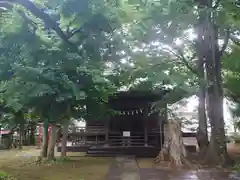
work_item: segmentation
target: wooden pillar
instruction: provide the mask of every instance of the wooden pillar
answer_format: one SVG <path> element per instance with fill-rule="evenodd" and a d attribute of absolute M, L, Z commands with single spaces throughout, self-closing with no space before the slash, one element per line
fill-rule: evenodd
<path fill-rule="evenodd" d="M 144 145 L 147 146 L 148 146 L 148 107 L 145 107 L 144 110 Z"/>

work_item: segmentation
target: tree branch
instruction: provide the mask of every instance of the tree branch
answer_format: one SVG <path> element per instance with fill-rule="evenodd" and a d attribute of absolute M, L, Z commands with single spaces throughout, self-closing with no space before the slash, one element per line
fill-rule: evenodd
<path fill-rule="evenodd" d="M 178 48 L 178 52 L 180 56 L 180 58 L 186 66 L 190 71 L 198 76 L 199 76 L 199 74 L 196 69 L 195 69 L 189 64 L 187 59 L 185 57 L 182 51 Z M 196 56 L 196 53 L 192 54 L 194 55 L 188 60 L 192 61 Z"/>
<path fill-rule="evenodd" d="M 238 46 L 240 46 L 240 39 L 234 36 L 235 35 L 230 35 L 230 39 Z"/>
<path fill-rule="evenodd" d="M 32 2 L 29 0 L 0 0 L 0 2 L 2 2 L 15 3 L 20 5 L 24 7 L 29 10 L 32 14 L 38 18 L 39 18 L 44 22 L 46 26 L 54 30 L 61 39 L 70 46 L 72 50 L 79 54 L 80 58 L 81 56 L 81 54 L 78 49 L 76 45 L 69 41 L 69 39 L 61 29 L 58 25 L 50 16 L 40 9 Z"/>
<path fill-rule="evenodd" d="M 192 67 L 191 66 L 188 62 L 188 61 L 185 57 L 182 52 L 179 48 L 176 48 L 179 54 L 178 54 L 172 50 L 168 48 L 166 49 L 164 49 L 171 53 L 182 61 L 184 64 L 190 71 L 198 76 L 199 76 L 198 72 Z M 196 53 L 194 53 L 192 57 L 189 59 L 190 61 L 194 59 L 196 57 Z"/>
<path fill-rule="evenodd" d="M 75 34 L 79 33 L 83 30 L 82 26 L 81 28 L 75 29 L 74 29 L 71 31 L 69 31 L 67 36 L 68 38 L 69 39 L 75 35 Z"/>
<path fill-rule="evenodd" d="M 220 1 L 221 0 L 216 0 L 214 6 L 211 8 L 215 9 L 219 7 Z"/>
<path fill-rule="evenodd" d="M 222 56 L 226 49 L 230 39 L 230 30 L 228 29 L 227 28 L 224 40 L 224 43 L 220 51 L 219 52 L 220 58 Z"/>

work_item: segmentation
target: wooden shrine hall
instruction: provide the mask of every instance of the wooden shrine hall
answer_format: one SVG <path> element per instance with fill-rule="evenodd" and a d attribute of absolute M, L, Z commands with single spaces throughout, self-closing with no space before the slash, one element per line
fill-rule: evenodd
<path fill-rule="evenodd" d="M 102 120 L 92 120 L 86 122 L 86 127 L 77 129 L 69 133 L 69 139 L 71 142 L 71 146 L 67 145 L 67 151 L 74 152 L 85 152 L 91 156 L 112 156 L 124 154 L 127 155 L 132 155 L 150 157 L 155 157 L 164 144 L 164 125 L 167 119 L 167 109 L 166 103 L 162 98 L 170 91 L 164 90 L 157 93 L 149 92 L 136 91 L 124 92 L 120 92 L 109 98 L 108 107 L 117 112 L 108 119 Z M 156 102 L 160 102 L 157 108 L 156 106 Z M 60 152 L 60 145 L 58 149 Z M 161 107 L 158 107 L 160 103 Z"/>

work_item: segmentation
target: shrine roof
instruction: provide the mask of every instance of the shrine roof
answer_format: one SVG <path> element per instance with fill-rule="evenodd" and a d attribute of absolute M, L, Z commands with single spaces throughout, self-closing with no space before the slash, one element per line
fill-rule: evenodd
<path fill-rule="evenodd" d="M 155 102 L 160 100 L 164 97 L 163 96 L 170 92 L 170 90 L 165 90 L 151 91 L 147 91 L 133 90 L 131 91 L 121 91 L 109 97 L 109 105 L 114 109 L 123 109 L 127 110 L 128 109 L 137 109 L 142 108 L 148 104 L 149 103 Z"/>
<path fill-rule="evenodd" d="M 133 90 L 129 91 L 120 91 L 109 97 L 110 102 L 112 100 L 132 99 L 137 100 L 141 100 L 153 102 L 157 101 L 162 99 L 163 96 L 170 92 L 170 90 L 166 90 L 150 91 L 136 90 Z"/>

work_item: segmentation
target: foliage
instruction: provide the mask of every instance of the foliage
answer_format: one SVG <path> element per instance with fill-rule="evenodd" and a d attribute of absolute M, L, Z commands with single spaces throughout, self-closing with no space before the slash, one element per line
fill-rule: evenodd
<path fill-rule="evenodd" d="M 12 108 L 16 112 L 28 108 L 34 109 L 41 116 L 48 116 L 51 111 L 51 119 L 56 119 L 60 112 L 66 113 L 67 106 L 70 106 L 72 111 L 76 110 L 75 106 L 82 106 L 86 104 L 86 98 L 98 107 L 102 107 L 101 103 L 106 101 L 106 93 L 110 93 L 113 89 L 103 74 L 104 68 L 104 64 L 101 59 L 110 53 L 104 53 L 106 45 L 111 46 L 110 35 L 111 31 L 107 20 L 104 16 L 106 7 L 103 7 L 99 1 L 93 2 L 90 7 L 87 1 L 55 2 L 41 4 L 36 5 L 29 1 L 15 2 L 27 9 L 23 10 L 21 6 L 11 7 L 11 11 L 4 11 L 1 18 L 2 22 L 9 20 L 9 22 L 19 22 L 12 26 L 9 32 L 9 23 L 4 24 L 1 28 L 2 34 L 2 49 L 3 53 L 1 57 L 3 66 L 1 66 L 2 77 L 1 88 L 1 96 L 7 107 Z M 47 14 L 37 6 L 47 7 L 49 12 L 54 12 Z M 59 27 L 54 27 L 52 23 L 60 22 Z M 62 30 L 66 31 L 66 35 L 61 35 Z M 33 9 L 26 8 L 29 3 Z M 75 8 L 76 6 L 85 8 Z M 68 32 L 68 40 L 66 37 Z M 91 98 L 86 97 L 91 96 Z"/>
<path fill-rule="evenodd" d="M 125 4 L 117 5 L 113 3 L 102 1 L 54 1 L 44 2 L 23 0 L 25 1 L 16 1 L 17 6 L 11 6 L 2 12 L 1 23 L 1 35 L 2 49 L 0 75 L 2 78 L 0 91 L 6 107 L 10 108 L 12 112 L 34 110 L 40 116 L 47 117 L 51 119 L 64 119 L 70 115 L 76 117 L 105 116 L 110 113 L 106 109 L 106 104 L 108 95 L 115 92 L 122 86 L 130 86 L 133 88 L 155 89 L 163 85 L 184 84 L 187 73 L 181 73 L 176 69 L 168 74 L 164 73 L 173 65 L 174 60 L 169 64 L 168 59 L 172 59 L 172 56 L 157 57 L 156 54 L 149 57 L 150 51 L 147 54 L 139 52 L 135 54 L 130 53 L 119 53 L 120 51 L 129 52 L 128 43 L 134 42 L 127 37 L 122 33 L 124 29 L 118 22 L 125 23 L 132 20 L 128 17 L 131 8 Z M 187 88 L 188 84 L 179 88 L 180 96 L 176 96 L 178 101 L 182 97 L 182 94 L 189 94 Z M 119 61 L 123 59 L 130 58 L 135 66 L 130 66 Z M 143 78 L 147 76 L 147 81 L 136 84 L 139 78 Z M 154 67 L 157 73 L 151 73 Z M 112 65 L 106 67 L 106 63 Z M 125 17 L 122 16 L 125 10 Z M 155 61 L 157 59 L 161 60 L 159 62 Z M 110 73 L 106 73 L 107 68 Z M 125 37 L 128 40 L 126 44 Z M 178 78 L 181 74 L 182 78 Z"/>
<path fill-rule="evenodd" d="M 240 65 L 239 56 L 239 49 L 240 47 L 236 46 L 234 46 L 232 47 L 232 51 L 230 54 L 226 54 L 225 59 L 223 65 L 225 73 L 225 83 L 224 83 L 226 91 L 226 95 L 232 100 L 236 102 L 239 102 L 240 93 L 239 84 L 239 76 L 240 68 L 239 70 Z"/>
<path fill-rule="evenodd" d="M 197 35 L 196 28 L 200 11 L 196 1 L 173 1 L 165 0 L 160 2 L 151 0 L 145 1 L 138 0 L 130 1 L 110 1 L 98 0 L 90 1 L 86 0 L 48 1 L 15 0 L 5 4 L 0 1 L 1 10 L 0 25 L 0 53 L 0 99 L 4 108 L 0 109 L 6 113 L 6 107 L 13 115 L 20 111 L 27 114 L 30 110 L 35 113 L 38 119 L 47 118 L 53 121 L 61 121 L 70 117 L 90 119 L 97 117 L 105 116 L 109 114 L 106 104 L 109 95 L 124 87 L 126 89 L 157 90 L 168 86 L 172 89 L 167 98 L 168 103 L 172 104 L 183 98 L 196 94 L 200 79 L 196 67 L 197 55 Z M 230 38 L 230 45 L 237 42 L 237 36 L 239 25 L 239 7 L 230 1 L 221 1 L 210 11 L 217 12 L 216 23 L 218 30 L 218 39 L 225 42 L 220 46 L 221 53 L 225 52 Z M 224 81 L 228 92 L 237 96 L 238 72 L 237 66 L 232 63 L 231 59 L 236 59 L 238 51 L 236 46 L 231 46 L 231 52 L 225 55 L 223 65 L 226 70 Z"/>
<path fill-rule="evenodd" d="M 7 173 L 3 171 L 0 171 L 0 180 L 15 180 L 17 179 L 11 176 Z"/>

